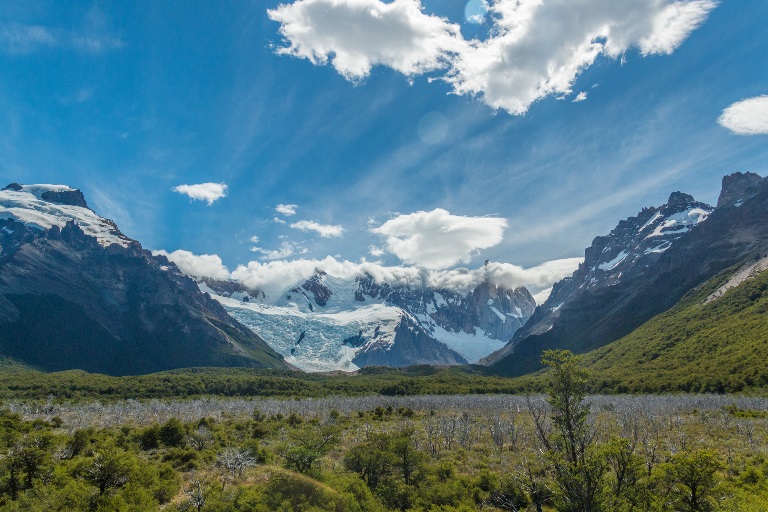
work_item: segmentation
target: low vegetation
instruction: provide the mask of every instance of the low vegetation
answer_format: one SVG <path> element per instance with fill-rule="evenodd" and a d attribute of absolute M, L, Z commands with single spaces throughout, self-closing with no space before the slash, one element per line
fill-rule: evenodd
<path fill-rule="evenodd" d="M 550 367 L 546 396 L 451 396 L 447 395 L 330 397 L 297 400 L 201 398 L 193 400 L 42 401 L 5 401 L 0 417 L 0 510 L 207 511 L 410 511 L 531 510 L 593 511 L 674 510 L 768 510 L 768 431 L 768 399 L 720 395 L 642 396 L 586 396 L 589 377 L 575 356 L 565 352 L 549 352 L 545 358 Z"/>
<path fill-rule="evenodd" d="M 695 392 L 733 393 L 753 389 L 765 389 L 768 385 L 768 321 L 768 272 L 764 272 L 727 291 L 717 300 L 707 302 L 707 298 L 731 276 L 731 269 L 685 297 L 672 309 L 654 318 L 624 338 L 586 355 L 585 364 L 594 371 L 595 381 L 592 385 L 603 392 L 636 393 L 683 391 Z"/>
<path fill-rule="evenodd" d="M 105 400 L 123 399 L 188 398 L 211 396 L 240 397 L 280 397 L 285 398 L 343 396 L 357 396 L 375 394 L 394 396 L 435 394 L 514 394 L 534 390 L 527 379 L 510 379 L 484 374 L 485 369 L 478 367 L 457 367 L 439 368 L 428 366 L 401 368 L 367 367 L 352 375 L 342 373 L 324 374 L 239 368 L 208 368 L 179 370 L 136 376 L 115 377 L 84 372 L 79 370 L 51 373 L 44 373 L 14 365 L 6 360 L 5 369 L 0 371 L 0 399 L 43 399 L 50 397 L 62 400 L 98 399 Z"/>

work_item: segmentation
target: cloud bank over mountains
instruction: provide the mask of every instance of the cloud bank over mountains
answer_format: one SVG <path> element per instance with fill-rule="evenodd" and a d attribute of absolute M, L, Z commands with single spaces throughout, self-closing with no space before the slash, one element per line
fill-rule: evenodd
<path fill-rule="evenodd" d="M 346 79 L 357 82 L 367 77 L 374 66 L 385 66 L 410 77 L 429 73 L 451 85 L 453 94 L 477 96 L 488 106 L 517 115 L 524 114 L 535 101 L 553 95 L 558 97 L 571 94 L 575 79 L 600 56 L 615 59 L 636 48 L 642 56 L 671 54 L 706 18 L 717 3 L 711 0 L 496 0 L 488 2 L 485 18 L 490 25 L 489 36 L 484 39 L 464 39 L 458 24 L 425 12 L 421 0 L 394 0 L 388 3 L 378 0 L 296 0 L 268 11 L 269 18 L 279 23 L 285 45 L 277 48 L 277 53 L 305 59 L 316 65 L 330 64 Z"/>
<path fill-rule="evenodd" d="M 232 279 L 251 289 L 263 291 L 268 297 L 279 296 L 287 289 L 311 277 L 318 268 L 332 276 L 342 278 L 354 278 L 370 275 L 379 283 L 385 283 L 395 286 L 427 287 L 468 292 L 486 281 L 491 284 L 509 289 L 525 286 L 534 292 L 545 290 L 555 282 L 572 274 L 584 258 L 553 260 L 537 266 L 526 268 L 511 264 L 491 262 L 477 269 L 430 270 L 422 268 L 403 266 L 385 266 L 363 260 L 357 263 L 338 259 L 329 256 L 323 259 L 301 259 L 289 261 L 282 260 L 263 263 L 254 260 L 245 265 L 240 265 L 230 273 L 217 255 L 195 255 L 187 251 L 180 250 L 170 253 L 163 251 L 153 251 L 157 255 L 163 255 L 176 264 L 182 272 L 193 277 L 209 277 L 217 279 Z"/>

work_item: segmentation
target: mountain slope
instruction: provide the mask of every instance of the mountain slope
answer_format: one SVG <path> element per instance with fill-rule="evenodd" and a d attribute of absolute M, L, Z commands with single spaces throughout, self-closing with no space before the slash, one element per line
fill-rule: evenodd
<path fill-rule="evenodd" d="M 230 317 L 218 303 L 200 291 L 195 282 L 185 276 L 165 258 L 154 256 L 120 232 L 115 224 L 91 211 L 80 191 L 63 186 L 11 184 L 0 192 L 0 353 L 48 371 L 76 368 L 115 375 L 143 373 L 192 366 L 242 366 L 286 368 L 285 363 L 262 339 Z"/>
<path fill-rule="evenodd" d="M 608 237 L 597 237 L 586 253 L 585 262 L 573 276 L 555 284 L 552 295 L 505 348 L 487 360 L 495 372 L 506 375 L 520 375 L 540 369 L 540 351 L 552 348 L 563 348 L 582 353 L 603 346 L 628 334 L 654 316 L 671 308 L 690 290 L 706 281 L 724 269 L 745 261 L 768 249 L 768 189 L 765 180 L 754 174 L 736 174 L 725 178 L 723 191 L 717 209 L 693 202 L 689 195 L 673 193 L 668 204 L 658 209 L 646 209 L 637 216 L 621 222 Z M 619 263 L 600 262 L 617 252 L 621 257 Z M 663 239 L 664 247 L 658 248 L 656 238 Z"/>
<path fill-rule="evenodd" d="M 659 392 L 679 390 L 694 392 L 738 392 L 749 387 L 768 387 L 768 321 L 768 257 L 742 265 L 738 270 L 725 272 L 691 293 L 672 309 L 655 317 L 623 338 L 585 355 L 584 362 L 594 373 L 595 383 L 600 389 L 621 392 Z"/>

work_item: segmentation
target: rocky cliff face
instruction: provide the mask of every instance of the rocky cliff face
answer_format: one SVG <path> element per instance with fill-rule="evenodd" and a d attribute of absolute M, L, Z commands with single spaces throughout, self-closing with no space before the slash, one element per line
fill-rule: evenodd
<path fill-rule="evenodd" d="M 721 193 L 718 199 L 717 206 L 718 208 L 730 206 L 739 206 L 749 199 L 757 194 L 765 184 L 765 179 L 754 173 L 744 173 L 738 172 L 723 177 Z"/>
<path fill-rule="evenodd" d="M 722 270 L 768 251 L 768 187 L 765 180 L 756 175 L 735 174 L 725 177 L 717 209 L 695 201 L 686 194 L 674 193 L 663 207 L 645 209 L 636 216 L 623 221 L 606 237 L 597 237 L 585 253 L 585 262 L 573 275 L 556 284 L 549 299 L 539 307 L 525 326 L 515 334 L 511 343 L 483 361 L 503 373 L 517 375 L 538 369 L 541 350 L 552 348 L 567 348 L 576 352 L 584 352 L 609 343 L 630 332 L 653 316 L 669 309 L 686 293 Z"/>
<path fill-rule="evenodd" d="M 202 292 L 194 281 L 184 275 L 164 257 L 157 257 L 142 249 L 139 243 L 124 236 L 111 221 L 99 217 L 88 208 L 80 191 L 60 186 L 25 186 L 13 184 L 0 192 L 0 353 L 45 370 L 83 369 L 89 371 L 119 375 L 134 374 L 191 366 L 241 366 L 286 368 L 282 358 L 256 335 L 229 316 L 221 305 Z"/>

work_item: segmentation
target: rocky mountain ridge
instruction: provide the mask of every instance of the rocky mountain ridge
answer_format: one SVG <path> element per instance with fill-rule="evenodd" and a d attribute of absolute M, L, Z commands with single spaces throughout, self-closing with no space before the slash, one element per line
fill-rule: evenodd
<path fill-rule="evenodd" d="M 81 192 L 66 186 L 12 184 L 0 191 L 0 353 L 44 370 L 78 369 L 118 375 L 143 373 L 192 366 L 240 366 L 286 368 L 282 358 L 254 333 L 230 317 L 221 305 L 199 290 L 198 285 L 164 257 L 154 256 L 137 242 L 123 235 L 114 223 L 97 215 L 89 208 Z"/>
<path fill-rule="evenodd" d="M 584 352 L 607 344 L 627 334 L 653 316 L 670 308 L 686 293 L 724 269 L 757 256 L 768 249 L 768 181 L 753 173 L 736 173 L 725 177 L 717 208 L 694 201 L 692 196 L 674 192 L 666 204 L 658 208 L 647 208 L 634 217 L 621 221 L 609 235 L 596 238 L 585 252 L 585 261 L 573 275 L 556 283 L 548 300 L 538 308 L 525 326 L 518 331 L 507 346 L 481 361 L 504 374 L 518 375 L 539 369 L 540 351 L 549 348 L 568 348 L 576 352 Z"/>

